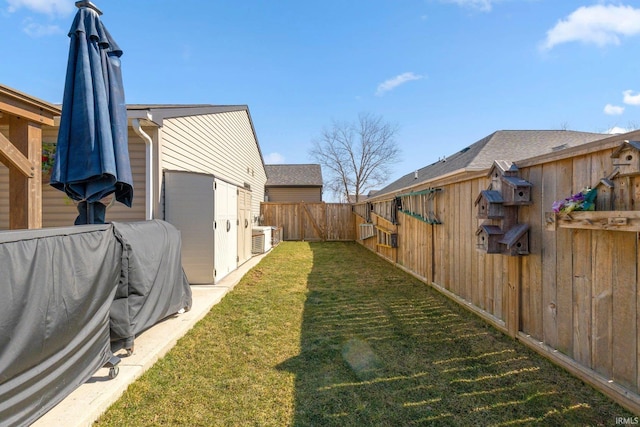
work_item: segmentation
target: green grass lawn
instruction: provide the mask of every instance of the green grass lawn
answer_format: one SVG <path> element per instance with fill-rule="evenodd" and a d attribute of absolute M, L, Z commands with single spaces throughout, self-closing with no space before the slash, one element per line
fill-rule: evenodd
<path fill-rule="evenodd" d="M 284 242 L 272 251 L 161 360 L 128 388 L 124 395 L 95 423 L 99 426 L 405 426 L 418 425 L 469 426 L 570 425 L 615 425 L 616 418 L 633 416 L 589 386 L 509 338 L 416 279 L 398 269 L 355 243 L 322 243 Z"/>

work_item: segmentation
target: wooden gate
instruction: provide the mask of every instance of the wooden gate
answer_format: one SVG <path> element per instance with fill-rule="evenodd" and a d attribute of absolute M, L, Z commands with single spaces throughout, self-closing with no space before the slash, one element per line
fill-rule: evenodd
<path fill-rule="evenodd" d="M 282 202 L 262 202 L 261 207 L 261 225 L 269 225 L 283 228 L 282 240 L 299 241 L 355 241 L 355 222 L 351 204 L 328 203 Z"/>

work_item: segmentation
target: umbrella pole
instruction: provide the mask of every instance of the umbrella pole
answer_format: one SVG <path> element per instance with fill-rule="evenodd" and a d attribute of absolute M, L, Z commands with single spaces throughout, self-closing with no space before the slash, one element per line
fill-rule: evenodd
<path fill-rule="evenodd" d="M 94 204 L 87 201 L 86 204 L 86 208 L 87 224 L 94 224 Z"/>

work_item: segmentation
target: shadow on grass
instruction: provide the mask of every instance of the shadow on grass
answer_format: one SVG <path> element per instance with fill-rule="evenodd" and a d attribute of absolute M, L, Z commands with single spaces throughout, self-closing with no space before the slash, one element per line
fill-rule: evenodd
<path fill-rule="evenodd" d="M 604 396 L 499 332 L 421 282 L 399 270 L 360 246 L 352 243 L 312 244 L 314 266 L 308 278 L 308 292 L 304 310 L 301 339 L 301 353 L 277 367 L 295 374 L 295 412 L 293 425 L 380 426 L 430 425 L 614 425 L 616 416 L 631 416 Z"/>

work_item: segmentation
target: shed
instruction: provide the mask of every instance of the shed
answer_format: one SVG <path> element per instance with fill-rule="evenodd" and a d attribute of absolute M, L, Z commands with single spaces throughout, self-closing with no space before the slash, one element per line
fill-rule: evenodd
<path fill-rule="evenodd" d="M 321 167 L 319 164 L 280 164 L 276 165 L 265 165 L 267 175 L 266 192 L 267 197 L 266 201 L 273 202 L 322 202 L 322 197 L 323 181 Z"/>
<path fill-rule="evenodd" d="M 181 231 L 182 239 L 183 267 L 191 284 L 208 284 L 217 282 L 235 269 L 240 262 L 240 255 L 247 259 L 251 257 L 251 228 L 246 220 L 240 221 L 238 197 L 240 193 L 236 186 L 222 180 L 211 174 L 205 174 L 186 171 L 172 171 L 168 170 L 164 172 L 165 194 L 165 219 Z M 249 250 L 248 254 L 240 254 L 240 245 Z"/>

